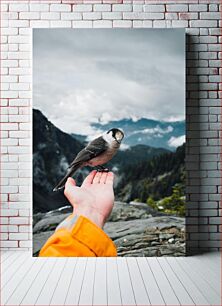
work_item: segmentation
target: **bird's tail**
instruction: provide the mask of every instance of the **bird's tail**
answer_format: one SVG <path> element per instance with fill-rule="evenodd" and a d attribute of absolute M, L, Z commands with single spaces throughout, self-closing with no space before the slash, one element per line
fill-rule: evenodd
<path fill-rule="evenodd" d="M 53 190 L 54 191 L 58 191 L 58 190 L 63 188 L 64 187 L 66 182 L 68 178 L 69 177 L 70 177 L 76 172 L 79 167 L 80 169 L 81 164 L 77 163 L 73 165 L 62 180 L 60 181 L 59 182 L 55 187 Z"/>

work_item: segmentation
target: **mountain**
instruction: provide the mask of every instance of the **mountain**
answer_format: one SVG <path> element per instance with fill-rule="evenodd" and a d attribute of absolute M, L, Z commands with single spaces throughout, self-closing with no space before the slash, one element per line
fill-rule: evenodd
<path fill-rule="evenodd" d="M 151 198 L 156 201 L 171 195 L 173 193 L 173 189 L 176 184 L 182 190 L 182 195 L 184 195 L 185 190 L 185 143 L 183 145 L 177 148 L 176 152 L 170 152 L 155 156 L 149 160 L 140 160 L 135 164 L 128 165 L 127 167 L 121 169 L 120 176 L 122 172 L 122 178 L 117 188 L 117 195 L 123 200 L 128 202 L 136 199 L 141 202 L 147 202 L 148 198 Z"/>
<path fill-rule="evenodd" d="M 151 146 L 157 148 L 164 148 L 173 151 L 175 150 L 175 145 L 174 147 L 170 145 L 171 140 L 175 138 L 181 137 L 185 135 L 185 121 L 171 122 L 160 121 L 143 118 L 136 121 L 132 119 L 124 119 L 117 121 L 111 121 L 105 124 L 99 123 L 92 123 L 92 127 L 103 132 L 115 127 L 121 128 L 125 133 L 124 144 L 130 146 L 134 146 L 140 144 Z"/>
<path fill-rule="evenodd" d="M 38 110 L 33 109 L 33 175 L 34 211 L 46 211 L 66 205 L 68 204 L 62 193 L 53 193 L 52 189 L 64 175 L 68 166 L 71 162 L 76 154 L 83 148 L 83 144 L 69 135 L 63 132 L 56 127 Z"/>
<path fill-rule="evenodd" d="M 138 199 L 142 202 L 146 201 L 149 195 L 155 200 L 171 194 L 174 184 L 183 182 L 184 156 L 184 146 L 178 148 L 176 152 L 172 152 L 165 148 L 157 148 L 141 144 L 136 144 L 135 146 L 131 146 L 125 150 L 119 150 L 115 157 L 107 164 L 108 168 L 113 170 L 116 178 L 115 183 L 115 194 L 117 199 L 128 202 L 132 200 Z M 69 204 L 63 194 L 63 190 L 56 192 L 52 192 L 52 189 L 65 174 L 68 166 L 80 150 L 84 147 L 85 139 L 81 137 L 77 139 L 72 135 L 65 133 L 52 124 L 39 110 L 33 110 L 33 191 L 34 195 L 33 200 L 33 213 L 50 211 Z M 87 175 L 90 169 L 84 168 L 74 175 L 79 186 L 86 175 Z M 122 124 L 121 128 L 125 129 Z"/>

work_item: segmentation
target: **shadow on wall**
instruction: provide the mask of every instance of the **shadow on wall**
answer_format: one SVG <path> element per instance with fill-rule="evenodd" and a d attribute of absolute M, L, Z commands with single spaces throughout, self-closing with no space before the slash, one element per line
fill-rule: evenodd
<path fill-rule="evenodd" d="M 187 234 L 186 241 L 186 254 L 189 256 L 209 251 L 210 249 L 200 246 L 200 231 L 207 233 L 208 231 L 208 224 L 204 224 L 204 220 L 201 216 L 201 211 L 200 209 L 201 201 L 205 200 L 206 194 L 201 194 L 201 179 L 200 156 L 201 135 L 200 134 L 201 125 L 200 102 L 200 88 L 198 70 L 199 65 L 198 54 L 198 49 L 197 51 L 198 44 L 192 35 L 186 35 L 186 138 L 186 168 L 187 172 L 186 185 L 187 211 L 186 209 L 186 230 Z"/>

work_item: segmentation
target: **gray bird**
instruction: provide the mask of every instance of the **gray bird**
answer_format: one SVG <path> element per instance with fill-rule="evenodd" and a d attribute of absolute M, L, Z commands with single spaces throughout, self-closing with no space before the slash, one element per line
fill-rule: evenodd
<path fill-rule="evenodd" d="M 70 165 L 67 173 L 63 179 L 57 184 L 53 191 L 56 191 L 64 187 L 65 184 L 68 177 L 70 177 L 80 168 L 87 166 L 95 167 L 97 166 L 103 169 L 105 169 L 101 166 L 111 160 L 116 153 L 120 146 L 121 142 L 124 138 L 124 134 L 121 130 L 116 128 L 112 128 L 101 136 L 97 138 L 92 141 L 82 150 L 78 153 L 76 157 Z"/>

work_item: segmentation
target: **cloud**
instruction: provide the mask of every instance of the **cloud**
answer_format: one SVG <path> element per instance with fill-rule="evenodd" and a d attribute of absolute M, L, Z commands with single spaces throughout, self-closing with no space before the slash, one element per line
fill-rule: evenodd
<path fill-rule="evenodd" d="M 173 136 L 169 139 L 168 144 L 170 147 L 174 147 L 175 148 L 181 145 L 185 142 L 185 135 L 177 137 L 173 137 Z"/>
<path fill-rule="evenodd" d="M 183 29 L 139 29 L 121 29 L 115 30 L 99 29 L 34 29 L 34 59 L 33 63 L 34 73 L 34 107 L 39 109 L 56 125 L 64 131 L 82 134 L 94 133 L 89 123 L 100 121 L 105 123 L 111 120 L 119 120 L 125 118 L 139 118 L 143 117 L 152 119 L 163 120 L 180 118 L 185 119 L 185 65 L 184 58 L 185 38 Z"/>

